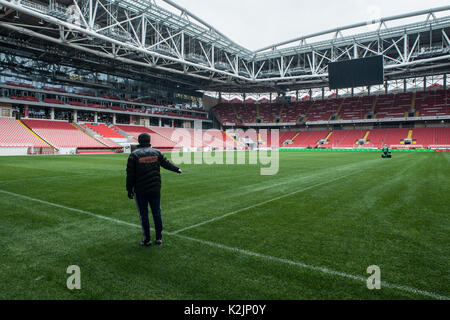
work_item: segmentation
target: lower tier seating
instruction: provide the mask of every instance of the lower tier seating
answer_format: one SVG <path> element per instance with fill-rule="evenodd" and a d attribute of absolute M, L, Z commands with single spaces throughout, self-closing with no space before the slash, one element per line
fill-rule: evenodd
<path fill-rule="evenodd" d="M 102 136 L 106 138 L 119 138 L 117 139 L 124 138 L 124 137 L 104 124 L 96 124 L 86 123 L 85 125 L 89 128 L 97 133 Z"/>
<path fill-rule="evenodd" d="M 0 147 L 26 146 L 35 147 L 48 147 L 48 145 L 41 140 L 36 136 L 22 124 L 18 121 L 12 118 L 0 118 Z"/>
<path fill-rule="evenodd" d="M 117 125 L 112 128 L 116 128 L 116 130 L 120 130 L 126 133 L 132 137 L 137 140 L 140 134 L 145 133 L 150 134 L 151 138 L 151 145 L 156 148 L 166 149 L 169 148 L 176 148 L 176 143 L 143 126 L 123 125 Z"/>
<path fill-rule="evenodd" d="M 106 148 L 106 146 L 100 143 L 74 126 L 73 124 L 67 122 L 61 121 L 35 120 L 27 119 L 22 121 L 37 134 L 46 141 L 58 148 Z"/>

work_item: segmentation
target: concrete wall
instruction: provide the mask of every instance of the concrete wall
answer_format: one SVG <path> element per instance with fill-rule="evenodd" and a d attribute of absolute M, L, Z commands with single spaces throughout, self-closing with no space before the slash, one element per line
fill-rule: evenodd
<path fill-rule="evenodd" d="M 28 153 L 28 147 L 0 147 L 0 156 L 20 156 L 27 155 Z"/>

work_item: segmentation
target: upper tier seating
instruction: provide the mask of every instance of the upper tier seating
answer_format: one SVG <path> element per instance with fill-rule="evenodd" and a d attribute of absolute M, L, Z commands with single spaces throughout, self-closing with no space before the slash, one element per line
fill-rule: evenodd
<path fill-rule="evenodd" d="M 277 106 L 269 104 L 263 104 L 258 106 L 259 110 L 259 117 L 261 120 L 261 122 L 268 123 L 275 123 L 280 114 L 280 110 Z"/>
<path fill-rule="evenodd" d="M 6 81 L 6 84 L 10 86 L 26 88 L 30 89 L 34 89 L 35 87 L 33 85 L 25 83 L 21 83 L 12 81 Z"/>
<path fill-rule="evenodd" d="M 27 101 L 34 102 L 38 102 L 38 99 L 36 97 L 32 96 L 11 96 L 10 99 L 17 100 Z"/>
<path fill-rule="evenodd" d="M 334 97 L 322 100 L 308 101 L 301 101 L 284 105 L 276 104 L 221 103 L 213 109 L 222 123 L 255 123 L 258 116 L 264 122 L 275 122 L 275 118 L 280 118 L 280 123 L 299 122 L 300 116 L 306 116 L 306 122 L 328 121 L 333 119 L 340 120 L 360 120 L 367 119 L 370 114 L 375 119 L 396 118 L 404 118 L 409 116 L 409 111 L 416 110 L 415 116 L 437 116 L 450 115 L 450 90 L 435 90 L 423 92 L 411 92 L 392 94 L 387 94 L 338 98 Z"/>
<path fill-rule="evenodd" d="M 22 121 L 42 138 L 57 148 L 63 147 L 70 148 L 105 148 L 105 146 L 100 143 L 74 126 L 73 124 L 67 122 L 59 121 L 37 120 L 26 119 Z"/>
<path fill-rule="evenodd" d="M 29 130 L 18 121 L 12 118 L 0 118 L 0 147 L 11 146 L 22 146 L 45 147 L 49 146 L 37 137 Z"/>
<path fill-rule="evenodd" d="M 58 104 L 63 105 L 64 103 L 64 102 L 58 99 L 45 98 L 44 101 L 45 103 L 54 104 Z"/>
<path fill-rule="evenodd" d="M 83 91 L 74 91 L 75 94 L 85 96 L 95 97 L 95 94 L 93 92 Z"/>
<path fill-rule="evenodd" d="M 99 104 L 95 104 L 89 103 L 87 106 L 87 107 L 101 109 L 108 109 L 104 106 Z"/>
<path fill-rule="evenodd" d="M 103 94 L 103 95 L 100 96 L 107 99 L 117 100 L 120 100 L 120 98 L 116 96 L 112 95 Z"/>
<path fill-rule="evenodd" d="M 64 87 L 60 88 L 47 85 L 37 88 L 30 84 L 23 83 L 12 81 L 6 81 L 5 84 L 15 88 L 7 90 L 1 94 L 6 98 L 19 101 L 33 102 L 39 103 L 38 107 L 53 107 L 45 104 L 68 105 L 79 108 L 83 108 L 108 109 L 125 112 L 130 112 L 146 114 L 152 114 L 151 109 L 146 110 L 136 104 L 144 103 L 154 106 L 159 104 L 151 100 L 143 102 L 136 98 L 122 98 L 115 95 L 105 94 L 97 94 L 94 92 L 77 90 L 74 88 Z M 153 112 L 156 114 L 179 117 L 181 118 L 201 120 L 209 120 L 207 116 L 196 113 L 188 114 L 179 114 L 174 111 L 166 111 L 162 112 Z M 163 105 L 178 111 L 183 111 L 187 113 L 191 111 L 200 111 L 205 112 L 205 110 L 193 107 L 170 105 Z M 110 102 L 103 101 L 103 99 L 114 100 L 113 106 L 109 107 Z M 43 93 L 36 93 L 36 91 L 46 91 Z M 21 105 L 26 105 L 26 103 L 22 102 Z"/>
<path fill-rule="evenodd" d="M 77 101 L 68 101 L 68 105 L 69 104 L 73 106 L 84 107 L 88 107 L 87 105 L 81 102 Z"/>
<path fill-rule="evenodd" d="M 221 120 L 222 124 L 229 123 L 234 123 L 238 120 L 236 120 L 236 115 L 233 110 L 233 105 L 231 104 L 219 104 L 215 109 L 217 115 L 220 120 Z"/>
<path fill-rule="evenodd" d="M 421 117 L 430 116 L 442 116 L 450 114 L 450 91 L 446 91 L 441 90 L 437 91 L 417 92 L 415 103 L 416 109 Z"/>
<path fill-rule="evenodd" d="M 393 94 L 383 95 L 379 96 L 377 101 L 375 110 L 377 119 L 390 118 L 402 118 L 407 117 L 407 112 L 411 109 L 412 103 L 412 93 L 401 93 L 397 94 Z"/>
<path fill-rule="evenodd" d="M 67 91 L 63 88 L 58 88 L 47 86 L 42 87 L 42 89 L 46 91 L 56 92 L 63 93 L 67 93 Z"/>
<path fill-rule="evenodd" d="M 363 97 L 353 97 L 347 98 L 343 101 L 341 109 L 339 115 L 339 120 L 354 120 L 365 119 L 367 114 L 372 111 L 376 97 L 374 96 L 365 96 Z"/>
<path fill-rule="evenodd" d="M 308 119 L 307 121 L 311 122 L 318 121 L 326 121 L 330 120 L 331 116 L 338 113 L 340 107 L 344 100 L 345 99 L 341 99 L 332 98 L 324 100 L 320 101 L 320 100 L 315 103 L 310 110 L 307 115 Z"/>

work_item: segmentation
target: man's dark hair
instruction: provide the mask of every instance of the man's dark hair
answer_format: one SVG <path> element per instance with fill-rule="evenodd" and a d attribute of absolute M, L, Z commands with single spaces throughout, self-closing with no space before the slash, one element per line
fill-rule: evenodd
<path fill-rule="evenodd" d="M 147 133 L 142 133 L 144 134 L 139 135 L 138 140 L 140 147 L 149 147 L 150 145 L 151 140 L 151 136 Z"/>

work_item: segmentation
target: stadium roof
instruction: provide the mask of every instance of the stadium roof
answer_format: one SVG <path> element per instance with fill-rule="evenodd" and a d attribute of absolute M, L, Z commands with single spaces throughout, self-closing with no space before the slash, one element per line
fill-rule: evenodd
<path fill-rule="evenodd" d="M 19 3 L 11 0 L 0 0 L 0 6 L 4 8 L 0 16 L 0 34 L 6 46 L 19 48 L 23 51 L 50 50 L 49 44 L 65 55 L 69 49 L 72 55 L 81 54 L 99 62 L 105 69 L 111 68 L 111 60 L 119 65 L 128 65 L 135 72 L 142 72 L 144 67 L 148 76 L 161 78 L 193 89 L 244 92 L 282 91 L 310 87 L 327 86 L 327 64 L 331 62 L 375 55 L 384 55 L 386 79 L 426 75 L 430 73 L 445 73 L 449 71 L 450 59 L 450 14 L 437 19 L 436 12 L 450 13 L 450 6 L 441 7 L 384 18 L 369 23 L 376 27 L 373 31 L 357 33 L 358 28 L 366 26 L 368 22 L 358 23 L 281 42 L 253 51 L 239 45 L 194 14 L 170 0 L 113 0 L 23 0 Z M 418 22 L 407 23 L 409 17 L 418 17 Z M 349 36 L 344 36 L 344 32 L 350 30 L 357 32 Z M 46 49 L 42 47 L 42 39 L 47 45 Z M 389 26 L 392 21 L 396 21 L 396 26 Z"/>

